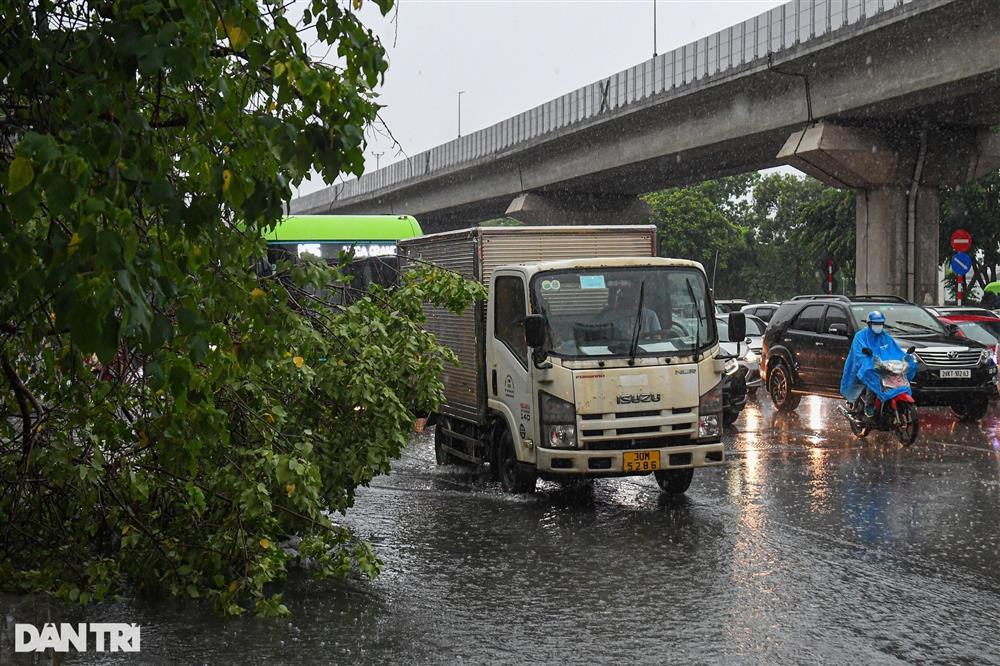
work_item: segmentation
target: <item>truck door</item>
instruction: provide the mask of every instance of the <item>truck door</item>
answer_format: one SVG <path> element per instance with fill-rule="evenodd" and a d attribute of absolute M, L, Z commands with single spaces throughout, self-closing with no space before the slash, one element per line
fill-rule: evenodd
<path fill-rule="evenodd" d="M 525 279 L 521 274 L 497 270 L 492 281 L 487 320 L 487 388 L 490 400 L 501 402 L 508 412 L 509 423 L 513 423 L 512 433 L 515 443 L 532 437 L 531 387 L 528 366 L 529 361 L 524 329 L 524 320 L 527 313 L 527 295 Z"/>

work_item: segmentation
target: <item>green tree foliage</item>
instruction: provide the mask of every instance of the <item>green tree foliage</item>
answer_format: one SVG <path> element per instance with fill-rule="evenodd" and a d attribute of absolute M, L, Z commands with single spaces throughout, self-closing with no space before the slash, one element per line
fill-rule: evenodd
<path fill-rule="evenodd" d="M 342 172 L 361 173 L 364 128 L 379 111 L 373 90 L 387 68 L 382 46 L 354 14 L 362 2 L 308 1 L 300 23 L 291 23 L 282 3 L 250 0 L 20 0 L 0 7 L 0 368 L 3 376 L 0 429 L 0 587 L 54 593 L 81 603 L 126 591 L 210 599 L 221 612 L 286 613 L 264 585 L 281 580 L 292 557 L 278 542 L 288 534 L 302 537 L 296 555 L 307 557 L 317 575 L 376 574 L 380 565 L 372 550 L 330 518 L 351 506 L 356 488 L 383 472 L 403 447 L 415 413 L 430 409 L 441 399 L 440 370 L 450 356 L 420 329 L 424 299 L 459 310 L 483 291 L 455 277 L 423 269 L 392 294 L 377 289 L 345 309 L 324 298 L 344 283 L 337 269 L 320 264 L 282 265 L 263 278 L 253 268 L 264 252 L 261 232 L 275 225 L 294 186 L 313 168 L 331 182 Z M 340 58 L 334 66 L 314 61 L 300 36 L 307 27 Z M 374 0 L 384 13 L 392 0 Z"/>
<path fill-rule="evenodd" d="M 659 256 L 692 259 L 701 262 L 710 276 L 714 273 L 719 284 L 726 282 L 726 278 L 745 256 L 748 228 L 740 225 L 741 198 L 750 179 L 733 178 L 707 182 L 689 187 L 668 189 L 643 196 L 652 211 L 652 222 L 658 227 Z"/>
<path fill-rule="evenodd" d="M 840 291 L 850 293 L 853 287 L 855 240 L 854 192 L 847 190 L 839 190 L 825 186 L 813 178 L 775 173 L 763 177 L 753 190 L 754 259 L 752 267 L 746 271 L 745 278 L 755 296 L 772 299 L 782 299 L 798 294 L 820 292 L 822 278 L 816 275 L 822 261 L 829 256 L 834 259 Z"/>
<path fill-rule="evenodd" d="M 841 291 L 849 291 L 853 288 L 855 228 L 853 192 L 832 189 L 813 179 L 776 173 L 763 176 L 753 174 L 719 179 L 684 188 L 673 188 L 644 196 L 653 211 L 652 221 L 658 226 L 661 255 L 695 259 L 702 262 L 710 276 L 715 272 L 715 293 L 719 298 L 738 297 L 758 300 L 786 298 L 796 294 L 819 292 L 821 279 L 815 276 L 821 260 L 828 256 L 834 257 Z"/>

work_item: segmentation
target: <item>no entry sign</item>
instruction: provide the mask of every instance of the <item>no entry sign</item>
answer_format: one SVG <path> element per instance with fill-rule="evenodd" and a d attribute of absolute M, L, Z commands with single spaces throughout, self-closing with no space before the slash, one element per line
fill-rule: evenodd
<path fill-rule="evenodd" d="M 951 247 L 956 252 L 966 253 L 971 249 L 972 243 L 972 238 L 970 233 L 964 229 L 956 229 L 950 237 Z"/>

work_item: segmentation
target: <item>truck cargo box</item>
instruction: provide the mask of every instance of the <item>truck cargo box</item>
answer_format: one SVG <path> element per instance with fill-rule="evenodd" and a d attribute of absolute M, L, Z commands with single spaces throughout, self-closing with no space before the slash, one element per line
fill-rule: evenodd
<path fill-rule="evenodd" d="M 498 266 L 581 258 L 646 257 L 656 256 L 656 229 L 654 225 L 631 226 L 607 226 L 480 227 L 436 234 L 398 241 L 398 250 L 402 265 L 427 262 L 460 274 L 467 279 L 476 280 L 488 287 L 492 273 Z M 443 375 L 445 402 L 440 413 L 478 423 L 486 422 L 485 305 L 479 302 L 460 316 L 441 308 L 425 305 L 428 330 L 434 333 L 439 343 L 451 349 L 459 360 L 459 366 L 446 367 Z"/>

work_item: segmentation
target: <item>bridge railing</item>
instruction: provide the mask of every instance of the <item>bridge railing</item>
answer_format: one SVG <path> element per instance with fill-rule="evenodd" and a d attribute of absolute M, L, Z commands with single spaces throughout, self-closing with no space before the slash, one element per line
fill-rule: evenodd
<path fill-rule="evenodd" d="M 327 202 L 361 197 L 415 178 L 504 152 L 518 145 L 560 129 L 696 82 L 734 68 L 750 64 L 769 55 L 808 41 L 918 0 L 792 0 L 785 4 L 723 30 L 682 46 L 497 123 L 352 180 L 302 198 L 299 203 L 308 207 L 310 199 L 319 198 Z"/>

